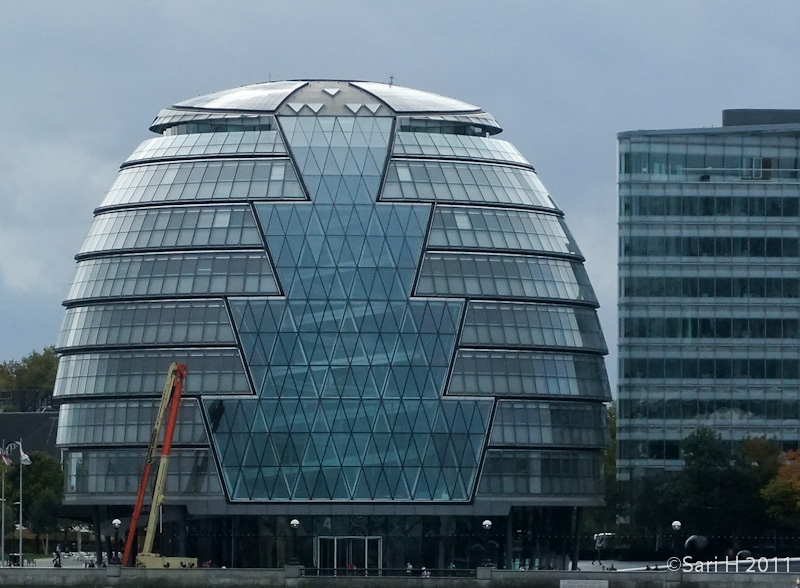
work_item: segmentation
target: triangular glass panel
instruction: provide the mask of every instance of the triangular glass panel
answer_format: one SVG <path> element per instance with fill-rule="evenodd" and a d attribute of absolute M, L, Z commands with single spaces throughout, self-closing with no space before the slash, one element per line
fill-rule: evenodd
<path fill-rule="evenodd" d="M 361 467 L 342 467 L 342 475 L 347 484 L 349 497 L 355 498 L 357 484 L 360 477 L 361 471 Z"/>
<path fill-rule="evenodd" d="M 316 470 L 301 470 L 297 477 L 296 483 L 292 497 L 295 500 L 306 500 L 312 498 L 311 490 L 313 487 L 313 480 L 311 480 L 312 484 L 309 484 L 308 478 L 315 478 Z"/>
<path fill-rule="evenodd" d="M 291 496 L 291 491 L 289 486 L 290 480 L 287 479 L 286 468 L 281 468 L 276 476 L 276 480 L 271 495 L 271 499 L 275 500 L 284 499 L 289 499 Z M 294 483 L 294 476 L 292 476 L 291 482 Z"/>
<path fill-rule="evenodd" d="M 389 500 L 393 498 L 393 493 L 390 487 L 385 475 L 382 470 L 378 478 L 376 486 L 373 493 L 373 498 L 377 500 Z"/>

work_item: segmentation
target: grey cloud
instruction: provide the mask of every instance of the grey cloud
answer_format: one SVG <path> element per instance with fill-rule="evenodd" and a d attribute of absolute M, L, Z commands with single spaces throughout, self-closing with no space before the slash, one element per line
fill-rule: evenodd
<path fill-rule="evenodd" d="M 633 129 L 720 125 L 720 110 L 730 107 L 795 107 L 800 83 L 796 75 L 796 24 L 800 19 L 800 4 L 793 1 L 679 0 L 663 3 L 621 0 L 553 2 L 513 0 L 491 3 L 475 0 L 380 2 L 372 1 L 222 2 L 177 0 L 126 3 L 46 1 L 4 4 L 0 32 L 3 90 L 0 94 L 0 117 L 5 143 L 0 152 L 0 301 L 0 324 L 20 332 L 20 337 L 0 339 L 0 358 L 19 357 L 56 339 L 62 313 L 59 304 L 74 270 L 73 256 L 118 165 L 148 134 L 146 128 L 160 108 L 192 96 L 270 78 L 335 77 L 387 80 L 477 103 L 493 113 L 507 129 L 506 136 L 532 161 L 564 212 L 587 258 L 587 267 L 601 301 L 601 317 L 612 352 L 607 362 L 613 377 L 616 361 L 616 132 Z"/>

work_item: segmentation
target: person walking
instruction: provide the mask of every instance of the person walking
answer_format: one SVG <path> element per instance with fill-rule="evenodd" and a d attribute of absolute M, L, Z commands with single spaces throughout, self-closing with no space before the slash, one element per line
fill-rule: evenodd
<path fill-rule="evenodd" d="M 601 560 L 602 552 L 606 545 L 606 538 L 604 533 L 599 533 L 594 535 L 595 543 L 595 557 L 592 561 L 592 564 L 594 564 L 596 560 L 601 566 L 603 565 Z"/>

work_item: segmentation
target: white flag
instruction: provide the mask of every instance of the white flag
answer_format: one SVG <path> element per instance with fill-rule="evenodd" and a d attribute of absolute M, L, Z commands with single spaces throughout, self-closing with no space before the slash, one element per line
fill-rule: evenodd
<path fill-rule="evenodd" d="M 32 463 L 30 458 L 23 450 L 21 443 L 19 443 L 19 445 L 20 461 L 22 465 L 31 465 L 31 462 Z"/>

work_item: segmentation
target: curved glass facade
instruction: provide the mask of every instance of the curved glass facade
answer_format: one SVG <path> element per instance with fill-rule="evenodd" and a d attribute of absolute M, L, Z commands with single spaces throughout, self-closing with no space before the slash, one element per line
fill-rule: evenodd
<path fill-rule="evenodd" d="M 463 517 L 463 526 L 488 512 L 514 521 L 550 504 L 552 520 L 568 520 L 562 509 L 599 503 L 605 424 L 603 402 L 611 399 L 603 362 L 606 351 L 583 258 L 559 211 L 531 166 L 511 144 L 483 135 L 501 131 L 491 116 L 464 102 L 395 86 L 326 81 L 261 84 L 197 98 L 163 111 L 150 128 L 164 135 L 144 142 L 128 159 L 103 200 L 81 251 L 58 347 L 62 356 L 55 393 L 62 403 L 58 439 L 65 456 L 67 502 L 79 505 L 131 503 L 163 377 L 171 360 L 186 362 L 189 375 L 175 444 L 179 463 L 168 479 L 170 501 L 203 526 L 214 516 L 238 521 L 244 513 L 258 514 L 277 536 L 285 522 L 267 513 L 294 513 L 308 521 L 309 557 L 324 568 L 327 535 L 362 536 L 351 519 L 339 534 L 316 529 L 323 517 L 339 511 L 386 518 L 413 529 L 422 513 Z M 387 549 L 376 561 L 379 567 L 404 567 L 412 546 L 392 547 L 396 531 L 384 531 Z M 277 564 L 284 553 L 277 548 L 242 557 L 259 565 Z M 405 537 L 422 537 L 423 530 L 405 530 Z"/>

